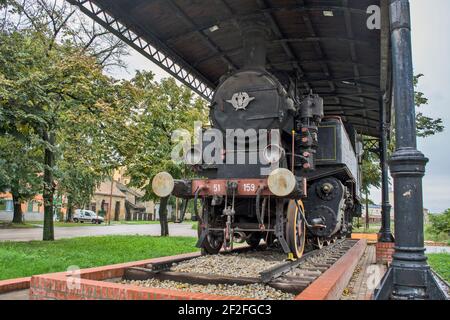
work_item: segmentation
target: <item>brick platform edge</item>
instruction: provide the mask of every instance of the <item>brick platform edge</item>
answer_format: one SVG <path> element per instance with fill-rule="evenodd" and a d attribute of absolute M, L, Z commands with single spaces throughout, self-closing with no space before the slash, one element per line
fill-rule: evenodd
<path fill-rule="evenodd" d="M 352 276 L 357 265 L 365 251 L 367 246 L 367 239 L 361 239 L 341 258 L 329 269 L 300 294 L 294 300 L 339 300 L 345 288 L 348 284 Z"/>
<path fill-rule="evenodd" d="M 3 294 L 21 290 L 24 290 L 30 288 L 30 285 L 31 277 L 24 277 L 26 278 L 21 278 L 8 280 L 0 281 L 0 294 Z"/>
<path fill-rule="evenodd" d="M 147 264 L 165 262 L 178 258 L 194 258 L 199 256 L 199 253 L 181 255 L 122 264 L 81 270 L 79 279 L 72 274 L 65 272 L 35 276 L 32 277 L 30 287 L 30 299 L 33 300 L 238 300 L 243 298 L 233 297 L 228 297 L 163 289 L 151 288 L 145 288 L 137 286 L 127 285 L 103 281 L 122 277 L 126 268 L 133 267 L 145 267 Z"/>
<path fill-rule="evenodd" d="M 82 270 L 79 278 L 75 278 L 72 274 L 65 272 L 32 277 L 30 287 L 30 300 L 37 300 L 245 300 L 238 297 L 231 297 L 162 289 L 125 285 L 104 281 L 122 277 L 126 268 L 133 267 L 142 267 L 150 263 L 165 262 L 175 258 L 173 257 L 160 258 L 130 263 Z M 299 300 L 312 299 L 318 300 L 339 298 L 348 283 L 359 260 L 364 252 L 367 245 L 367 240 L 360 240 L 333 266 L 327 271 L 306 290 L 296 298 Z M 176 256 L 176 258 L 189 258 L 198 257 L 199 253 Z"/>
<path fill-rule="evenodd" d="M 391 263 L 393 258 L 392 257 L 395 251 L 394 247 L 396 243 L 387 243 L 377 242 L 376 247 L 376 260 L 377 264 L 389 264 Z"/>

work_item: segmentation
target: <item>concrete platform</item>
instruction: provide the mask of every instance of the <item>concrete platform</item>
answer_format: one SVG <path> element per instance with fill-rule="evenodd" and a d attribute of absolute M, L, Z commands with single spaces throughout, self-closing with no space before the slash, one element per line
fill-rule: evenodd
<path fill-rule="evenodd" d="M 9 293 L 1 294 L 0 295 L 0 301 L 9 300 L 29 300 L 29 291 L 27 288 L 26 290 L 14 291 Z"/>
<path fill-rule="evenodd" d="M 368 245 L 357 266 L 356 267 L 348 285 L 344 290 L 341 296 L 341 300 L 371 300 L 375 289 L 386 272 L 386 265 L 380 264 L 376 264 L 376 247 L 373 245 Z"/>

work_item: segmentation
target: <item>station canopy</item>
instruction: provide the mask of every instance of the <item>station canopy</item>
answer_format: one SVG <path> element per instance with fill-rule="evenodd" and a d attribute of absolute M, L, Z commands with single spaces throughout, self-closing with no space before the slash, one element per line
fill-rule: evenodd
<path fill-rule="evenodd" d="M 72 4 L 77 5 L 82 11 L 176 78 L 206 99 L 211 99 L 221 77 L 228 72 L 241 68 L 244 64 L 243 39 L 240 22 L 259 17 L 265 20 L 272 33 L 268 44 L 267 69 L 278 74 L 287 74 L 299 79 L 298 88 L 305 94 L 311 90 L 325 98 L 325 115 L 336 115 L 351 123 L 360 133 L 378 137 L 380 130 L 380 105 L 383 95 L 390 97 L 389 45 L 388 0 L 67 0 Z M 375 28 L 380 16 L 382 28 Z M 386 113 L 389 121 L 390 107 Z"/>

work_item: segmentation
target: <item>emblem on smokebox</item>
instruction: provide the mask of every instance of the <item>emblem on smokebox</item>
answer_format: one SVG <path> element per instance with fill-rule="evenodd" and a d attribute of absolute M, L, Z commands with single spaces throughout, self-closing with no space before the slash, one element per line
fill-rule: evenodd
<path fill-rule="evenodd" d="M 240 93 L 235 93 L 230 100 L 225 101 L 229 103 L 237 110 L 235 111 L 242 110 L 246 110 L 247 106 L 249 105 L 251 101 L 255 100 L 255 97 L 250 97 L 248 93 L 244 92 L 238 92 Z"/>

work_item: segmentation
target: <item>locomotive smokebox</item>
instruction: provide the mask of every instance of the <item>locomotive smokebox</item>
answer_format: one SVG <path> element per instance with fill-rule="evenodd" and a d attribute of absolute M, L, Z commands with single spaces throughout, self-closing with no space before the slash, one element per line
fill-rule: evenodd
<path fill-rule="evenodd" d="M 289 133 L 293 128 L 292 116 L 295 112 L 294 103 L 286 90 L 277 78 L 266 70 L 267 45 L 270 34 L 269 29 L 259 20 L 250 19 L 240 22 L 243 40 L 243 59 L 242 68 L 222 79 L 214 95 L 211 107 L 211 117 L 214 127 L 219 129 L 224 133 L 228 130 L 244 130 L 253 129 L 259 134 L 259 130 L 284 130 Z"/>

